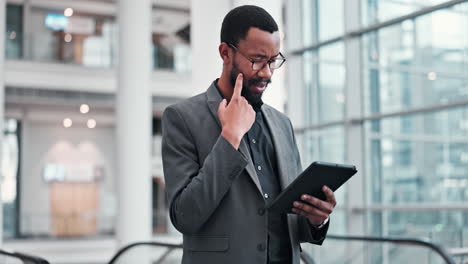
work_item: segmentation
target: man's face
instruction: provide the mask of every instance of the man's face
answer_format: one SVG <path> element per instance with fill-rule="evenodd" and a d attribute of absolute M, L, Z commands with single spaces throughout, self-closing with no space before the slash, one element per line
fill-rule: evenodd
<path fill-rule="evenodd" d="M 243 87 L 242 94 L 255 109 L 259 109 L 263 103 L 261 98 L 267 86 L 271 81 L 271 77 L 274 70 L 270 69 L 269 65 L 265 65 L 261 70 L 253 70 L 251 60 L 256 61 L 266 61 L 277 58 L 279 54 L 280 44 L 279 32 L 270 33 L 256 28 L 250 28 L 245 39 L 239 41 L 234 52 L 234 57 L 232 61 L 230 73 L 230 81 L 233 87 L 235 86 L 236 78 L 239 73 L 243 73 Z"/>

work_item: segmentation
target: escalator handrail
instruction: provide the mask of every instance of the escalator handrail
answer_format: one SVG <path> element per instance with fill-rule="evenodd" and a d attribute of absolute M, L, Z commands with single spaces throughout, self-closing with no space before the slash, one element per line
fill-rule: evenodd
<path fill-rule="evenodd" d="M 158 242 L 153 241 L 149 241 L 147 242 L 135 242 L 121 248 L 112 258 L 108 263 L 109 264 L 115 264 L 117 259 L 124 253 L 132 248 L 143 245 L 157 246 L 166 247 L 170 249 L 180 248 L 184 248 L 182 243 L 175 244 Z M 311 256 L 305 252 L 301 252 L 301 259 L 307 264 L 315 264 L 315 262 Z"/>
<path fill-rule="evenodd" d="M 336 235 L 330 234 L 326 236 L 329 239 L 342 240 L 346 240 L 372 242 L 386 242 L 396 244 L 414 245 L 424 247 L 436 252 L 438 254 L 444 259 L 445 263 L 450 264 L 455 264 L 455 261 L 450 256 L 444 248 L 434 243 L 421 239 L 408 238 L 376 237 L 368 236 L 340 235 Z"/>
<path fill-rule="evenodd" d="M 0 255 L 8 256 L 17 258 L 23 261 L 24 262 L 38 264 L 51 264 L 46 260 L 44 259 L 39 257 L 17 252 L 12 252 L 1 249 L 0 250 Z"/>
<path fill-rule="evenodd" d="M 115 264 L 117 259 L 124 253 L 130 249 L 135 247 L 144 245 L 155 246 L 166 247 L 170 249 L 180 248 L 184 247 L 182 243 L 177 243 L 175 244 L 171 243 L 167 243 L 151 241 L 144 241 L 142 242 L 137 242 L 129 244 L 128 245 L 121 248 L 112 258 L 108 263 L 109 264 Z"/>
<path fill-rule="evenodd" d="M 442 257 L 447 264 L 455 264 L 455 261 L 449 255 L 444 248 L 436 244 L 422 239 L 406 238 L 379 237 L 365 236 L 336 235 L 330 234 L 326 236 L 328 239 L 343 240 L 354 241 L 377 242 L 384 242 L 396 244 L 414 245 L 424 247 L 434 251 Z M 153 241 L 149 241 L 147 242 L 135 242 L 121 248 L 111 259 L 108 264 L 115 264 L 115 262 L 120 256 L 131 248 L 143 245 L 157 246 L 166 247 L 170 249 L 179 248 L 183 248 L 183 244 L 181 243 L 174 244 L 170 243 L 157 242 Z M 302 260 L 309 264 L 315 263 L 312 257 L 304 252 L 302 252 L 301 257 Z M 45 261 L 44 264 L 48 264 Z"/>

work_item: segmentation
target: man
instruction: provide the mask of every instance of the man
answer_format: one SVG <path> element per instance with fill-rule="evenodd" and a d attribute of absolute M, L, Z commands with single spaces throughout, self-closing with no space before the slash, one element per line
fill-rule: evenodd
<path fill-rule="evenodd" d="M 271 79 L 274 70 L 280 67 L 285 60 L 280 51 L 280 38 L 276 22 L 264 9 L 254 6 L 242 6 L 229 11 L 222 24 L 219 53 L 224 65 L 221 77 L 213 82 L 206 92 L 168 107 L 163 114 L 163 130 L 162 153 L 166 187 L 170 205 L 170 215 L 172 223 L 183 235 L 184 250 L 182 263 L 299 263 L 300 253 L 300 242 L 322 243 L 328 228 L 328 218 L 336 204 L 333 192 L 324 186 L 327 202 L 303 194 L 302 201 L 295 201 L 292 214 L 284 215 L 270 214 L 265 208 L 302 170 L 291 123 L 288 118 L 271 107 L 263 104 L 262 95 Z"/>

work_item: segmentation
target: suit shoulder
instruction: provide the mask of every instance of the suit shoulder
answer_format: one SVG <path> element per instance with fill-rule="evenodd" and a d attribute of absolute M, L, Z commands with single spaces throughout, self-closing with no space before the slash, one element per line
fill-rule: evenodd
<path fill-rule="evenodd" d="M 290 120 L 288 116 L 287 116 L 283 113 L 279 111 L 275 108 L 269 105 L 264 104 L 263 107 L 267 108 L 270 112 L 271 112 L 277 117 L 283 121 L 289 123 L 290 123 Z"/>
<path fill-rule="evenodd" d="M 199 94 L 189 98 L 183 99 L 176 103 L 168 106 L 164 111 L 165 112 L 169 111 L 170 110 L 174 110 L 180 114 L 188 113 L 192 113 L 198 111 L 200 111 L 201 105 L 205 104 L 206 100 L 206 92 Z"/>

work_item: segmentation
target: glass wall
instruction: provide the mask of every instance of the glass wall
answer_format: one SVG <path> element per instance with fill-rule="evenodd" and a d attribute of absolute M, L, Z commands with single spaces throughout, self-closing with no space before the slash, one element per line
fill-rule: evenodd
<path fill-rule="evenodd" d="M 82 65 L 88 67 L 113 68 L 118 65 L 118 27 L 115 15 L 111 14 L 105 14 L 69 9 L 63 9 L 52 6 L 36 5 L 32 3 L 25 6 L 21 5 L 7 5 L 6 58 L 51 63 L 60 63 L 76 65 Z M 190 26 L 189 11 L 180 10 L 176 12 L 154 9 L 153 13 L 152 32 L 152 46 L 153 68 L 178 72 L 189 72 L 191 67 L 190 54 Z M 165 25 L 166 21 L 180 21 L 172 25 Z M 181 15 L 185 19 L 178 19 Z M 27 17 L 22 15 L 27 13 Z"/>
<path fill-rule="evenodd" d="M 23 10 L 22 6 L 18 5 L 7 5 L 6 14 L 6 25 L 5 48 L 6 48 L 5 53 L 5 59 L 12 59 L 21 58 L 23 54 L 23 18 L 22 14 Z"/>
<path fill-rule="evenodd" d="M 302 163 L 304 168 L 314 161 L 324 161 L 338 163 L 345 163 L 345 128 L 343 124 L 336 125 L 332 123 L 342 121 L 345 114 L 344 110 L 345 96 L 345 79 L 346 75 L 344 43 L 340 41 L 319 49 L 304 52 L 301 56 L 303 64 L 301 73 L 303 89 L 292 88 L 289 93 L 296 93 L 301 90 L 303 94 L 303 112 L 304 118 L 303 123 L 306 129 L 296 131 L 297 142 L 302 142 L 300 147 Z M 301 1 L 301 9 L 303 21 L 301 30 L 304 48 L 326 39 L 336 37 L 342 34 L 344 30 L 343 17 L 343 1 Z M 346 200 L 347 187 L 343 186 L 335 193 L 336 197 L 340 202 L 334 212 L 330 227 L 336 233 L 342 234 L 346 233 L 347 225 L 346 221 L 348 213 L 343 201 Z M 344 248 L 339 246 L 332 249 L 324 247 L 320 254 L 327 255 L 332 255 Z M 310 252 L 314 251 L 314 245 L 302 244 L 303 249 Z M 323 129 L 313 128 L 325 124 L 331 124 Z M 321 262 L 315 253 L 314 260 Z M 296 103 L 288 101 L 289 105 Z M 289 78 L 298 78 L 292 76 Z"/>
<path fill-rule="evenodd" d="M 362 0 L 361 3 L 362 11 L 362 15 L 361 19 L 362 23 L 366 26 L 380 21 L 384 21 L 412 13 L 435 5 L 442 4 L 448 1 L 440 0 Z"/>
<path fill-rule="evenodd" d="M 319 40 L 325 40 L 334 37 L 338 37 L 344 33 L 344 20 L 343 16 L 344 12 L 344 2 L 341 0 L 316 0 L 312 1 L 301 1 L 302 8 L 301 8 L 303 20 L 303 42 L 305 46 L 309 45 Z"/>
<path fill-rule="evenodd" d="M 468 131 L 465 126 L 467 118 L 468 80 L 467 70 L 468 54 L 468 34 L 466 30 L 468 21 L 468 4 L 460 4 L 447 9 L 443 9 L 405 20 L 400 23 L 363 35 L 362 40 L 364 99 L 366 115 L 395 113 L 392 117 L 382 118 L 365 122 L 366 154 L 369 199 L 368 204 L 383 209 L 369 213 L 369 232 L 385 236 L 427 237 L 447 247 L 462 247 L 468 240 L 464 231 L 467 221 L 467 211 L 449 209 L 454 206 L 467 202 L 466 183 L 468 179 L 468 163 L 465 156 L 468 149 Z M 377 5 L 372 5 L 374 10 L 369 9 L 369 17 L 379 9 L 379 5 L 389 1 L 378 1 Z M 410 114 L 414 110 L 418 114 Z"/>
<path fill-rule="evenodd" d="M 468 43 L 468 12 L 466 3 L 449 9 L 444 9 L 408 20 L 364 35 L 362 40 L 363 48 L 363 57 L 366 112 L 370 114 L 398 111 L 437 104 L 443 104 L 468 99 L 467 81 L 468 63 L 468 55 L 467 51 Z"/>
<path fill-rule="evenodd" d="M 302 78 L 303 89 L 291 88 L 290 93 L 300 91 L 304 96 L 287 103 L 303 105 L 303 113 L 287 113 L 291 116 L 298 115 L 303 119 L 296 131 L 303 143 L 300 147 L 304 165 L 316 160 L 344 163 L 357 160 L 362 165 L 356 178 L 358 189 L 349 190 L 349 185 L 336 193 L 339 206 L 333 216 L 329 232 L 335 234 L 345 234 L 426 238 L 447 248 L 463 247 L 467 245 L 468 187 L 468 42 L 468 3 L 448 5 L 448 1 L 382 0 L 340 1 L 302 0 L 299 5 L 302 15 L 302 26 L 289 35 L 302 39 L 302 50 L 289 50 L 301 58 L 303 72 L 289 72 L 289 78 Z M 368 247 L 364 245 L 356 247 L 351 243 L 346 245 L 355 249 L 360 263 L 402 263 L 415 254 L 404 248 L 395 249 L 389 246 Z M 340 250 L 340 246 L 332 240 L 319 249 L 307 248 L 319 256 L 328 256 L 332 249 Z M 363 192 L 362 201 L 347 202 L 357 192 Z M 423 263 L 439 263 L 437 257 L 432 255 Z M 344 263 L 339 260 L 318 259 L 320 263 Z M 391 23 L 384 23 L 390 19 L 396 19 Z"/>
<path fill-rule="evenodd" d="M 25 55 L 24 59 L 28 60 L 44 62 L 55 62 L 105 68 L 112 67 L 116 64 L 117 48 L 116 46 L 118 38 L 115 18 L 106 16 L 92 15 L 81 13 L 75 11 L 71 16 L 62 10 L 38 7 L 31 7 L 27 22 L 30 29 L 24 36 L 26 40 Z"/>

